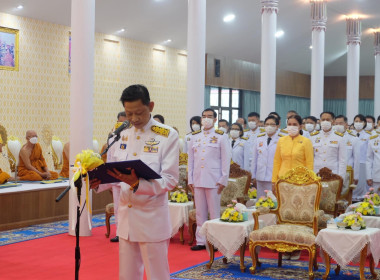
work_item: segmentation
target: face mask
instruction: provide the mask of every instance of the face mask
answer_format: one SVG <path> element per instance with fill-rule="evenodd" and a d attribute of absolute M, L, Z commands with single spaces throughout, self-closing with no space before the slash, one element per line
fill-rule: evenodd
<path fill-rule="evenodd" d="M 269 126 L 265 126 L 265 130 L 268 135 L 272 135 L 273 134 L 277 131 L 277 127 Z"/>
<path fill-rule="evenodd" d="M 219 127 L 218 129 L 224 132 L 225 133 L 227 133 L 227 129 L 224 127 Z"/>
<path fill-rule="evenodd" d="M 230 133 L 231 138 L 235 139 L 239 137 L 240 135 L 240 131 L 238 130 L 231 130 Z"/>
<path fill-rule="evenodd" d="M 367 131 L 372 130 L 373 126 L 373 124 L 371 123 L 367 123 L 367 125 L 365 129 Z"/>
<path fill-rule="evenodd" d="M 315 127 L 315 130 L 320 131 L 320 124 L 317 123 Z"/>
<path fill-rule="evenodd" d="M 202 126 L 207 129 L 211 128 L 214 124 L 213 119 L 209 118 L 202 118 Z"/>
<path fill-rule="evenodd" d="M 323 131 L 326 131 L 330 130 L 332 125 L 331 122 L 327 121 L 322 121 L 321 123 L 321 127 Z"/>
<path fill-rule="evenodd" d="M 289 135 L 291 136 L 295 136 L 299 134 L 299 128 L 296 126 L 287 126 L 287 130 Z"/>
<path fill-rule="evenodd" d="M 358 131 L 362 130 L 364 125 L 363 123 L 359 122 L 354 122 L 354 128 Z"/>
<path fill-rule="evenodd" d="M 201 128 L 199 124 L 193 124 L 192 127 L 193 131 L 197 131 L 201 129 L 199 128 Z"/>
<path fill-rule="evenodd" d="M 314 130 L 314 125 L 309 123 L 305 124 L 305 129 L 309 132 L 313 132 Z"/>
<path fill-rule="evenodd" d="M 256 122 L 252 121 L 248 122 L 248 125 L 250 129 L 255 129 L 257 126 Z"/>
<path fill-rule="evenodd" d="M 37 137 L 33 137 L 29 139 L 29 142 L 33 144 L 37 144 L 38 142 L 38 138 Z"/>
<path fill-rule="evenodd" d="M 344 125 L 335 125 L 334 127 L 336 132 L 343 133 L 345 132 L 345 128 Z"/>

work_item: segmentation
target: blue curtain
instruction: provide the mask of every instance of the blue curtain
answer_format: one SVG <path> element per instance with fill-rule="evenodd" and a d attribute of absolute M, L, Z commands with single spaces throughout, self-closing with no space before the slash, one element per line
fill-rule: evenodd
<path fill-rule="evenodd" d="M 282 121 L 281 122 L 281 127 L 285 127 L 286 125 L 286 116 L 288 111 L 290 110 L 294 110 L 302 117 L 306 117 L 310 115 L 310 99 L 306 98 L 276 94 L 276 111 L 280 116 Z"/>
<path fill-rule="evenodd" d="M 260 93 L 255 91 L 242 90 L 242 113 L 243 117 L 247 118 L 248 114 L 251 112 L 260 112 Z"/>
<path fill-rule="evenodd" d="M 359 113 L 365 115 L 369 115 L 373 116 L 374 114 L 374 100 L 372 99 L 362 99 L 360 100 L 359 101 Z M 377 116 L 374 117 L 377 118 Z"/>
<path fill-rule="evenodd" d="M 336 115 L 346 115 L 346 100 L 344 99 L 325 99 L 324 102 L 324 111 L 330 111 L 334 113 Z M 360 99 L 359 102 L 359 113 L 365 115 L 373 115 L 374 113 L 374 103 L 373 99 Z"/>
<path fill-rule="evenodd" d="M 209 108 L 210 106 L 210 94 L 211 86 L 205 86 L 204 101 L 204 109 Z"/>

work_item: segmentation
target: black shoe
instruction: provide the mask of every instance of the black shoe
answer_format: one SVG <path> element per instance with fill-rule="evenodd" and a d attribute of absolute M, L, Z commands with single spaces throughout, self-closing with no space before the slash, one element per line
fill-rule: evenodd
<path fill-rule="evenodd" d="M 206 248 L 206 246 L 204 245 L 194 245 L 196 246 L 192 246 L 191 249 L 192 251 L 196 251 L 205 250 Z"/>
<path fill-rule="evenodd" d="M 110 238 L 110 242 L 119 242 L 119 237 L 117 236 L 111 239 Z"/>

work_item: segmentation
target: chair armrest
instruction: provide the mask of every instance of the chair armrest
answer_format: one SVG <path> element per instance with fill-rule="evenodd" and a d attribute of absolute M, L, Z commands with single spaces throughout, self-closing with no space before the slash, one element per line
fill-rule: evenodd
<path fill-rule="evenodd" d="M 318 218 L 319 216 L 318 211 L 314 213 L 313 222 L 313 232 L 316 237 L 318 233 Z"/>
<path fill-rule="evenodd" d="M 277 207 L 276 209 L 272 209 L 264 207 L 259 207 L 261 208 L 257 208 L 252 214 L 254 220 L 255 222 L 253 231 L 254 230 L 258 230 L 259 228 L 259 215 L 270 214 L 270 213 L 275 214 L 276 214 L 277 217 L 278 215 Z"/>

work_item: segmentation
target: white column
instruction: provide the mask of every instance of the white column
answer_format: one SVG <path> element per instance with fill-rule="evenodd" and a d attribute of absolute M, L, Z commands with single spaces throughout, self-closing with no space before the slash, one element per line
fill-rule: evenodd
<path fill-rule="evenodd" d="M 75 156 L 83 150 L 92 148 L 93 118 L 93 98 L 94 76 L 94 46 L 95 24 L 95 0 L 71 0 L 71 60 L 70 115 L 70 165 L 74 164 Z M 75 235 L 76 212 L 77 198 L 75 193 L 70 190 L 69 207 L 69 234 Z M 92 218 L 86 208 L 82 213 L 80 220 L 80 236 L 87 236 L 91 235 L 89 220 Z M 81 201 L 84 201 L 86 192 L 85 184 L 83 184 Z"/>
<path fill-rule="evenodd" d="M 350 123 L 353 122 L 354 117 L 358 114 L 359 110 L 359 79 L 360 55 L 361 33 L 361 20 L 357 17 L 347 17 L 346 22 L 346 29 L 348 50 L 347 55 L 347 73 L 346 106 L 346 115 Z"/>
<path fill-rule="evenodd" d="M 260 104 L 260 114 L 265 118 L 270 112 L 275 111 L 275 100 L 276 78 L 276 36 L 278 5 L 278 0 L 261 0 L 262 8 L 262 29 L 261 52 L 261 81 Z"/>
<path fill-rule="evenodd" d="M 374 34 L 375 39 L 374 43 L 375 47 L 375 78 L 374 97 L 374 114 L 376 119 L 380 114 L 380 31 L 375 31 Z"/>
<path fill-rule="evenodd" d="M 206 0 L 188 0 L 188 23 L 187 46 L 187 108 L 186 115 L 188 121 L 193 116 L 201 114 L 204 108 L 205 76 L 205 53 L 206 31 Z"/>
<path fill-rule="evenodd" d="M 314 116 L 318 118 L 323 111 L 324 89 L 324 63 L 325 41 L 325 35 L 327 18 L 326 5 L 326 1 L 320 1 L 312 0 L 311 3 L 312 31 L 312 48 L 311 83 L 311 90 L 310 115 Z"/>

